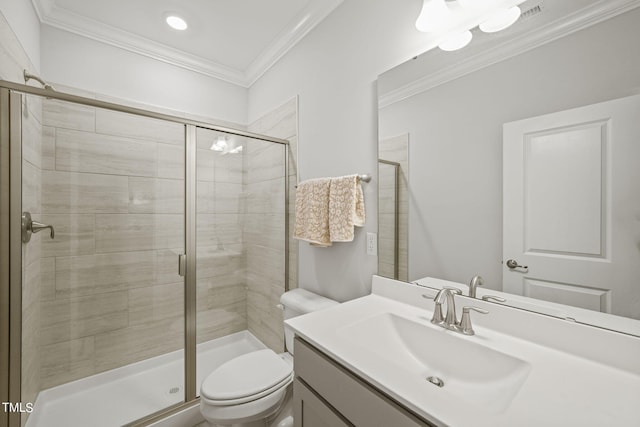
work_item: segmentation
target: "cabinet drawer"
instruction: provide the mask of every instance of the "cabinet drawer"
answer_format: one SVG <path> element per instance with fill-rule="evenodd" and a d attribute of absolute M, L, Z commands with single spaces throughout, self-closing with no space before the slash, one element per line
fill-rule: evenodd
<path fill-rule="evenodd" d="M 300 338 L 296 337 L 294 347 L 294 373 L 305 383 L 348 420 L 356 426 L 387 426 L 402 427 L 431 426 L 433 425 L 414 414 L 325 355 Z"/>
<path fill-rule="evenodd" d="M 319 396 L 298 379 L 294 380 L 294 419 L 295 427 L 354 427 L 332 408 Z"/>

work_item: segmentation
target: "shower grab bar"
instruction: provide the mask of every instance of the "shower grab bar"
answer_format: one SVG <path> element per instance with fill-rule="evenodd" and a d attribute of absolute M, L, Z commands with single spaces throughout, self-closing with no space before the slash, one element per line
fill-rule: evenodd
<path fill-rule="evenodd" d="M 31 235 L 39 232 L 46 229 L 50 229 L 50 238 L 54 240 L 55 233 L 54 229 L 52 225 L 48 225 L 32 220 L 30 212 L 23 212 L 22 217 L 21 225 L 22 229 L 22 239 L 23 243 L 27 243 L 31 240 Z"/>

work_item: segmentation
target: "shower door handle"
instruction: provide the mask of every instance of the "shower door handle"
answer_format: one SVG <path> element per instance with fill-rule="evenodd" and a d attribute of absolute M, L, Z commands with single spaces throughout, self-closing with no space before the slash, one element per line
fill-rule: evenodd
<path fill-rule="evenodd" d="M 22 217 L 21 223 L 22 231 L 22 239 L 23 243 L 29 243 L 32 234 L 37 233 L 43 230 L 48 229 L 50 230 L 50 238 L 54 240 L 55 234 L 54 229 L 52 225 L 48 225 L 32 220 L 30 212 L 23 212 Z"/>
<path fill-rule="evenodd" d="M 186 268 L 186 254 L 179 254 L 178 257 L 178 270 L 179 276 L 183 277 L 185 276 Z"/>

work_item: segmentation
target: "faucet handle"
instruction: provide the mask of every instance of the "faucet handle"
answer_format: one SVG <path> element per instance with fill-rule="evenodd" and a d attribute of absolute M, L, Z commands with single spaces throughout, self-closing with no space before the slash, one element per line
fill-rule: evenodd
<path fill-rule="evenodd" d="M 482 295 L 482 300 L 487 301 L 494 301 L 503 303 L 507 301 L 506 300 L 505 298 L 489 295 L 484 295 L 483 297 Z"/>
<path fill-rule="evenodd" d="M 463 306 L 463 313 L 460 322 L 460 330 L 463 334 L 468 335 L 474 335 L 475 333 L 472 327 L 470 315 L 470 311 L 473 310 L 480 313 L 488 315 L 489 311 L 476 307 L 472 306 Z"/>
<path fill-rule="evenodd" d="M 444 318 L 442 312 L 442 303 L 435 300 L 438 298 L 434 298 L 435 304 L 433 314 L 431 321 L 432 323 L 436 324 L 440 324 L 442 323 Z M 426 299 L 432 299 L 429 295 L 423 294 L 422 293 L 422 297 Z"/>

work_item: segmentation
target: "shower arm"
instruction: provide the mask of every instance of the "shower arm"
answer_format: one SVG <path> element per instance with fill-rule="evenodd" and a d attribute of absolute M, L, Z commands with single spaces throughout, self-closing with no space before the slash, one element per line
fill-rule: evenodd
<path fill-rule="evenodd" d="M 52 86 L 47 83 L 41 78 L 38 76 L 31 74 L 25 69 L 24 71 L 23 69 L 23 74 L 25 82 L 26 83 L 31 79 L 35 80 L 41 84 L 44 88 L 44 89 L 51 90 L 55 90 Z"/>

